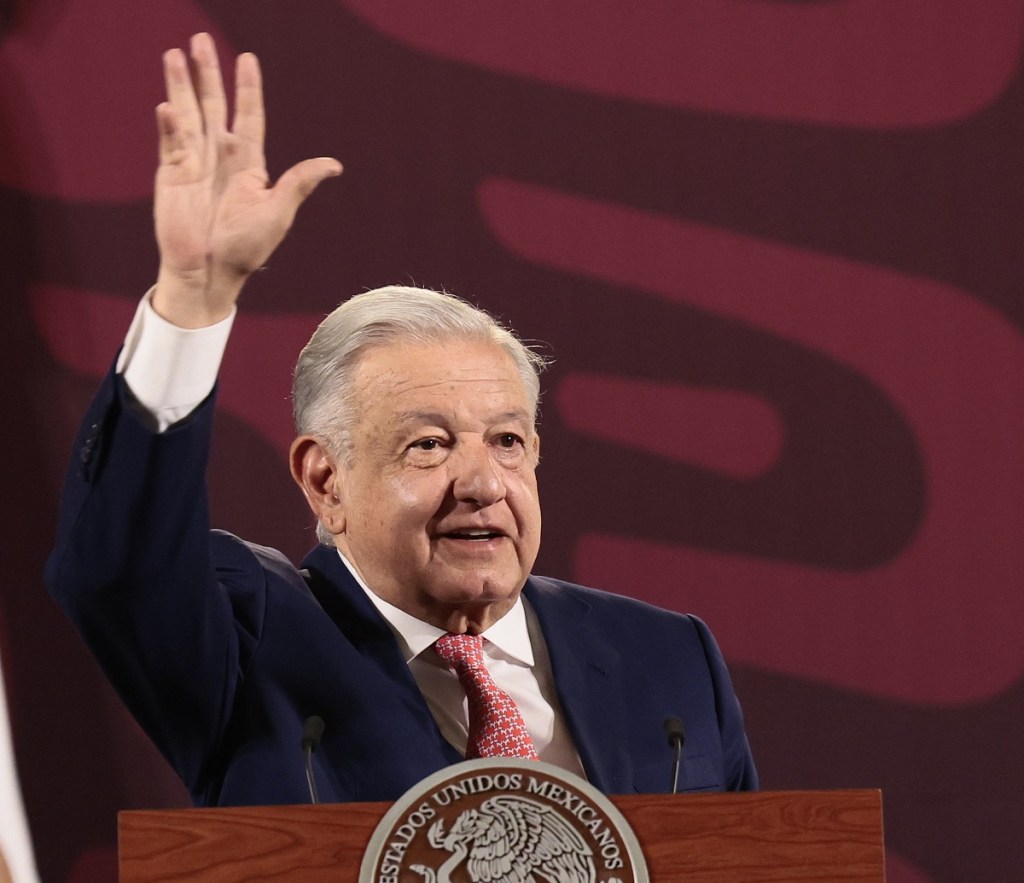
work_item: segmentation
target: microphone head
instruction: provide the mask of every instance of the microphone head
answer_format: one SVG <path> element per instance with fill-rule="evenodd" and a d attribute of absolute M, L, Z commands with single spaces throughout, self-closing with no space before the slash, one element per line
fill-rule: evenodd
<path fill-rule="evenodd" d="M 317 715 L 313 715 L 305 720 L 303 726 L 302 749 L 315 752 L 319 746 L 322 738 L 325 726 L 323 719 Z"/>
<path fill-rule="evenodd" d="M 671 716 L 664 719 L 663 726 L 666 735 L 669 747 L 674 748 L 681 748 L 685 741 L 685 732 L 682 720 L 676 716 Z"/>

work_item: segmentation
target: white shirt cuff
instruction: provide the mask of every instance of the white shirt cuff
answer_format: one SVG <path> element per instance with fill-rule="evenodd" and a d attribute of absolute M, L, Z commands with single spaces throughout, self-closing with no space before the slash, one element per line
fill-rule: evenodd
<path fill-rule="evenodd" d="M 234 309 L 228 317 L 212 326 L 196 329 L 183 329 L 161 318 L 151 306 L 152 288 L 141 301 L 128 332 L 116 366 L 136 400 L 155 421 L 157 431 L 162 432 L 191 413 L 212 392 L 236 313 Z"/>

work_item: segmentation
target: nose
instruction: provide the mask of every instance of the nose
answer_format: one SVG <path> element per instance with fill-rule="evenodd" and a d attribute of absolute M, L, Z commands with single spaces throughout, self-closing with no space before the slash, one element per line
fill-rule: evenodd
<path fill-rule="evenodd" d="M 505 497 L 506 489 L 498 467 L 493 460 L 487 445 L 481 442 L 461 444 L 452 459 L 453 473 L 453 489 L 456 500 L 472 503 L 479 508 L 484 508 L 499 502 Z"/>

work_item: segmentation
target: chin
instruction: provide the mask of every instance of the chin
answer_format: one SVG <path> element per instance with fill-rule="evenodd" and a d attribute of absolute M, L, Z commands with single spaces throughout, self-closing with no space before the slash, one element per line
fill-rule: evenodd
<path fill-rule="evenodd" d="M 474 605 L 496 603 L 507 601 L 514 602 L 526 580 L 515 577 L 496 578 L 492 575 L 469 575 L 463 574 L 446 582 L 444 589 L 432 594 L 436 601 L 452 604 L 470 604 Z"/>

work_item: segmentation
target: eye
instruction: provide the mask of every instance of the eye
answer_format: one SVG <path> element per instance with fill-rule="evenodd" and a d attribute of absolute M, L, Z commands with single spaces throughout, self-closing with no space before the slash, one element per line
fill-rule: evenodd
<path fill-rule="evenodd" d="M 440 446 L 440 440 L 436 438 L 426 438 L 415 442 L 410 445 L 411 450 L 412 449 L 427 451 L 432 451 L 436 449 Z"/>
<path fill-rule="evenodd" d="M 497 437 L 497 442 L 500 447 L 509 448 L 524 444 L 523 439 L 519 436 L 513 433 L 503 433 Z"/>

